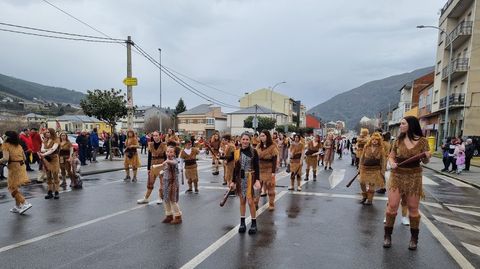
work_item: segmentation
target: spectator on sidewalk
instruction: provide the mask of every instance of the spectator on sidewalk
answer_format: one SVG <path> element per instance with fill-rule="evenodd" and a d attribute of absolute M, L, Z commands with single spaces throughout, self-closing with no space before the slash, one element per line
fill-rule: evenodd
<path fill-rule="evenodd" d="M 0 168 L 0 180 L 3 180 L 7 178 L 4 175 L 4 170 L 5 166 L 3 165 L 1 165 Z M 0 136 L 0 159 L 4 157 L 3 156 L 2 146 L 4 142 L 2 136 Z"/>
<path fill-rule="evenodd" d="M 91 162 L 95 162 L 96 164 L 97 160 L 96 159 L 99 148 L 99 139 L 97 131 L 97 128 L 94 128 L 92 132 L 91 131 L 90 136 L 91 154 L 92 158 Z"/>
<path fill-rule="evenodd" d="M 456 158 L 456 162 L 457 168 L 456 173 L 459 174 L 460 174 L 465 167 L 465 153 L 463 151 L 459 151 Z"/>
<path fill-rule="evenodd" d="M 473 158 L 474 152 L 474 147 L 472 139 L 468 138 L 466 141 L 465 150 L 465 171 L 469 171 L 470 167 L 470 163 L 472 158 Z"/>
<path fill-rule="evenodd" d="M 147 145 L 148 139 L 146 134 L 143 134 L 140 139 L 141 149 L 141 154 L 145 153 L 146 155 L 147 151 Z"/>
<path fill-rule="evenodd" d="M 38 154 L 39 151 L 40 153 L 42 142 L 42 138 L 38 131 L 39 130 L 35 128 L 31 128 L 30 131 L 30 136 L 32 143 L 32 156 L 33 156 L 32 160 L 32 164 L 36 162 L 39 164 L 39 170 L 43 169 L 42 168 L 42 163 L 39 159 Z"/>
<path fill-rule="evenodd" d="M 30 159 L 32 152 L 33 144 L 32 146 L 32 141 L 29 135 L 30 134 L 28 129 L 24 129 L 20 134 L 19 137 L 23 143 L 21 143 L 26 159 L 25 163 L 27 172 L 28 171 L 34 171 L 30 166 Z"/>
<path fill-rule="evenodd" d="M 105 133 L 104 136 L 104 143 L 106 158 L 105 156 L 106 161 L 109 157 L 110 155 L 110 135 L 107 133 Z"/>
<path fill-rule="evenodd" d="M 88 140 L 86 136 L 86 132 L 84 131 L 83 131 L 77 136 L 76 140 L 77 146 L 78 144 L 79 154 L 79 158 L 82 166 L 83 165 L 88 165 L 86 164 L 87 152 L 88 144 Z"/>
<path fill-rule="evenodd" d="M 86 159 L 91 163 L 92 163 L 92 147 L 90 137 L 90 133 L 86 131 L 87 147 L 86 155 Z"/>
<path fill-rule="evenodd" d="M 447 138 L 445 143 L 441 145 L 442 151 L 442 161 L 444 165 L 444 168 L 440 171 L 444 172 L 447 172 L 449 169 L 449 148 L 451 140 L 451 138 Z"/>
<path fill-rule="evenodd" d="M 454 171 L 459 175 L 464 168 L 465 162 L 465 147 L 462 139 L 457 137 L 455 145 L 455 149 L 454 153 L 456 169 Z M 459 163 L 462 166 L 460 167 L 459 168 Z"/>
<path fill-rule="evenodd" d="M 127 138 L 124 131 L 121 131 L 121 132 L 118 137 L 118 145 L 121 157 L 125 156 L 124 155 L 124 152 L 125 142 Z"/>

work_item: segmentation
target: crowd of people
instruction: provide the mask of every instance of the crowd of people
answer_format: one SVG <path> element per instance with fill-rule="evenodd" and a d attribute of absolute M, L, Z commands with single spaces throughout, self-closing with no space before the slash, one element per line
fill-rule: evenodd
<path fill-rule="evenodd" d="M 37 162 L 47 180 L 48 190 L 45 199 L 59 199 L 59 188 L 67 186 L 66 177 L 71 178 L 71 188 L 81 188 L 80 168 L 90 157 L 92 162 L 96 161 L 100 139 L 106 146 L 106 158 L 116 150 L 114 154 L 124 158 L 125 182 L 137 182 L 138 170 L 141 164 L 139 154 L 147 154 L 147 164 L 148 176 L 145 195 L 136 202 L 142 204 L 148 203 L 156 181 L 159 178 L 159 198 L 156 204 L 163 204 L 165 216 L 162 222 L 175 225 L 182 223 L 182 212 L 179 205 L 180 182 L 186 181 L 188 186 L 186 193 L 199 194 L 199 178 L 197 160 L 199 154 L 211 155 L 212 175 L 217 176 L 223 170 L 223 184 L 229 188 L 225 196 L 238 196 L 240 200 L 240 218 L 239 233 L 247 233 L 246 220 L 247 203 L 252 221 L 248 233 L 257 234 L 256 214 L 261 196 L 268 196 L 268 210 L 275 211 L 276 175 L 280 167 L 286 167 L 286 172 L 290 174 L 289 190 L 303 191 L 301 181 L 316 180 L 319 167 L 327 171 L 332 171 L 336 155 L 339 160 L 346 154 L 350 154 L 352 159 L 351 165 L 358 170 L 359 183 L 362 196 L 359 202 L 363 205 L 372 205 L 375 192 L 389 192 L 384 221 L 384 248 L 391 248 L 393 227 L 399 206 L 402 205 L 402 223 L 410 225 L 411 237 L 408 249 L 417 249 L 420 219 L 418 208 L 420 200 L 423 196 L 421 162 L 428 163 L 431 156 L 428 143 L 423 134 L 417 118 L 408 116 L 401 119 L 400 134 L 393 142 L 389 133 L 378 130 L 370 134 L 367 129 L 362 129 L 358 137 L 348 139 L 331 131 L 324 137 L 311 134 L 305 136 L 299 133 L 286 134 L 267 130 L 252 134 L 247 132 L 237 136 L 215 132 L 207 139 L 190 135 L 181 138 L 175 131 L 170 129 L 165 135 L 157 131 L 139 136 L 131 130 L 112 135 L 104 133 L 99 136 L 96 129 L 89 133 L 83 132 L 77 137 L 78 151 L 73 147 L 66 134 L 50 129 L 40 132 L 34 129 L 24 131 L 19 134 L 11 131 L 5 133 L 0 162 L 8 166 L 8 188 L 16 203 L 10 212 L 22 214 L 32 206 L 21 194 L 19 187 L 29 181 L 25 171 L 32 169 L 31 164 Z M 460 172 L 468 169 L 472 154 L 471 139 L 464 144 L 460 139 L 451 139 L 443 146 L 445 170 Z M 386 178 L 387 168 L 391 169 L 390 177 Z M 303 170 L 307 173 L 302 180 Z"/>

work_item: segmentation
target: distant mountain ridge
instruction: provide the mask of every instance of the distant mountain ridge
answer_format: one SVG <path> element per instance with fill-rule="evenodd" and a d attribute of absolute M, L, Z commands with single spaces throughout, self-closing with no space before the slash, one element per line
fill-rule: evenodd
<path fill-rule="evenodd" d="M 58 87 L 47 86 L 32 82 L 0 74 L 0 94 L 4 94 L 5 96 L 14 97 L 28 101 L 41 100 L 47 102 L 65 103 L 74 104 L 79 104 L 84 95 L 83 93 L 76 91 Z"/>
<path fill-rule="evenodd" d="M 385 114 L 389 107 L 392 108 L 398 104 L 400 96 L 400 90 L 403 85 L 434 70 L 434 66 L 415 70 L 411 72 L 392 76 L 382 79 L 368 82 L 358 87 L 337 95 L 326 101 L 314 107 L 307 111 L 308 114 L 313 114 L 317 117 L 321 118 L 323 122 L 339 120 L 345 121 L 347 128 L 353 129 L 363 116 L 374 117 L 381 111 Z"/>

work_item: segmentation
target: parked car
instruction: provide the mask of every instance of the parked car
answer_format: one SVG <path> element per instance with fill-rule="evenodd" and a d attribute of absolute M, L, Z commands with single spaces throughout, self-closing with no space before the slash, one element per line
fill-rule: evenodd
<path fill-rule="evenodd" d="M 75 150 L 78 150 L 78 144 L 76 142 L 77 135 L 75 134 L 68 134 L 68 138 L 69 140 L 72 144 Z M 103 154 L 105 152 L 104 141 L 100 140 L 99 141 L 99 154 Z"/>

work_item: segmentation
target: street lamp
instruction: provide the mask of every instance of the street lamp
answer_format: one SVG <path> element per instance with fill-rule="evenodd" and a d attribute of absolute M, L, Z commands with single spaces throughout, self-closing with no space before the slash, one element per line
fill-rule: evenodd
<path fill-rule="evenodd" d="M 444 30 L 439 27 L 435 26 L 431 26 L 419 25 L 420 26 L 415 26 L 420 29 L 427 28 L 431 28 L 439 30 L 442 35 L 443 33 L 446 37 L 445 41 L 447 44 L 450 43 L 449 56 L 449 61 L 447 69 L 448 74 L 447 83 L 446 103 L 445 106 L 445 117 L 444 122 L 445 120 L 443 131 L 443 142 L 446 142 L 446 138 L 448 137 L 449 127 L 448 129 L 449 117 L 449 99 L 451 83 L 451 74 L 453 70 L 452 55 L 453 57 L 453 45 L 452 41 L 448 35 Z"/>
<path fill-rule="evenodd" d="M 274 88 L 281 84 L 284 84 L 288 82 L 282 81 L 284 82 L 280 82 L 276 84 L 272 87 L 271 88 L 270 105 L 271 103 L 271 118 L 273 118 L 273 92 Z"/>
<path fill-rule="evenodd" d="M 159 130 L 161 134 L 162 132 L 162 79 L 161 72 L 162 74 L 161 67 L 161 50 L 162 49 L 158 48 L 159 52 L 159 88 L 160 92 L 159 99 L 159 109 L 160 113 L 159 118 Z"/>

